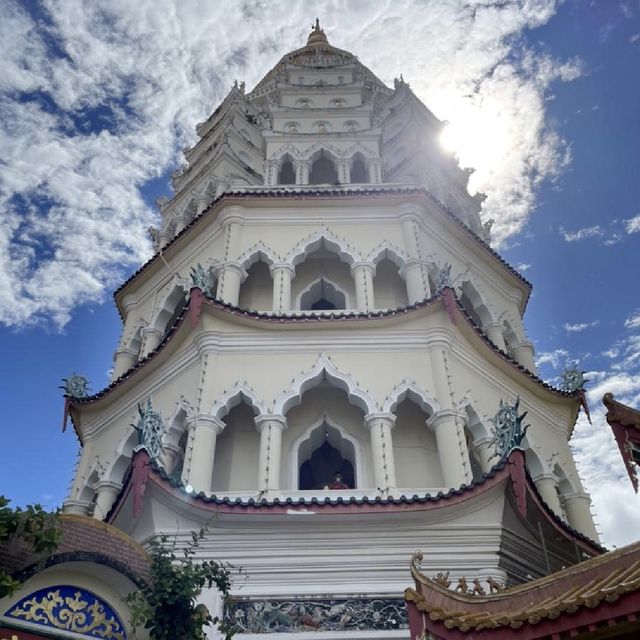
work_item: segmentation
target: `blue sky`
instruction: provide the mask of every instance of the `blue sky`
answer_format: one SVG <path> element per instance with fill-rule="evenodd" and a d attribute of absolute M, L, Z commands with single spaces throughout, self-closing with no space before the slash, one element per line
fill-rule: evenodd
<path fill-rule="evenodd" d="M 534 290 L 525 319 L 527 331 L 535 343 L 542 377 L 555 383 L 565 362 L 577 361 L 589 372 L 593 427 L 580 418 L 572 443 L 606 544 L 622 544 L 638 537 L 640 501 L 632 494 L 599 406 L 604 391 L 640 408 L 640 182 L 637 178 L 640 148 L 640 5 L 638 0 L 504 2 L 445 0 L 365 3 L 356 1 L 296 2 L 226 2 L 156 2 L 5 2 L 0 9 L 2 59 L 7 61 L 0 73 L 0 332 L 3 455 L 0 489 L 18 504 L 39 501 L 52 508 L 63 502 L 78 448 L 72 429 L 61 434 L 62 399 L 59 380 L 77 370 L 88 377 L 95 392 L 105 385 L 121 327 L 110 296 L 113 289 L 151 253 L 145 227 L 158 222 L 153 200 L 169 190 L 167 176 L 181 161 L 179 149 L 194 142 L 194 127 L 216 107 L 236 77 L 251 86 L 286 52 L 304 43 L 311 22 L 318 14 L 333 44 L 349 49 L 388 84 L 401 73 L 427 105 L 460 134 L 458 157 L 477 169 L 469 186 L 488 193 L 485 217 L 495 217 L 495 247 L 533 283 Z"/>

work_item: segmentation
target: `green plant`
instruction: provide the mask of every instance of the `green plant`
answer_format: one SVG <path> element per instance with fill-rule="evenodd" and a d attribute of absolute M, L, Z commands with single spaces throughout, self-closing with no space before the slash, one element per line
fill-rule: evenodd
<path fill-rule="evenodd" d="M 149 553 L 151 558 L 150 577 L 140 590 L 129 595 L 127 599 L 132 613 L 132 623 L 134 627 L 144 626 L 153 640 L 198 640 L 206 638 L 204 627 L 216 625 L 228 640 L 233 634 L 233 628 L 218 617 L 212 617 L 204 605 L 196 605 L 196 599 L 205 586 L 209 588 L 215 585 L 224 598 L 228 595 L 230 587 L 230 573 L 228 567 L 214 561 L 200 561 L 195 558 L 196 549 L 207 531 L 204 526 L 200 531 L 191 533 L 191 540 L 184 549 L 177 550 L 175 540 L 170 542 L 168 536 L 162 536 L 151 543 Z"/>
<path fill-rule="evenodd" d="M 0 545 L 16 538 L 23 540 L 35 553 L 44 557 L 54 551 L 60 541 L 61 533 L 57 514 L 45 511 L 40 504 L 29 505 L 22 509 L 18 507 L 14 509 L 9 506 L 10 500 L 0 494 Z M 20 582 L 14 580 L 0 565 L 0 598 L 10 594 L 19 588 Z"/>

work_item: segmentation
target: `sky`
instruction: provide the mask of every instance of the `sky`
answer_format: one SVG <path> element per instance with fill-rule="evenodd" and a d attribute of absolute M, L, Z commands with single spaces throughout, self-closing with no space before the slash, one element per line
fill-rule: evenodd
<path fill-rule="evenodd" d="M 524 324 L 535 346 L 541 377 L 555 385 L 565 365 L 575 363 L 586 372 L 593 424 L 580 417 L 571 441 L 604 544 L 617 547 L 640 538 L 640 498 L 634 495 L 604 417 L 601 398 L 609 390 L 621 401 L 640 408 L 640 82 L 640 0 L 439 0 L 215 1 L 179 0 L 97 1 L 7 0 L 0 4 L 0 286 L 0 386 L 2 449 L 0 489 L 18 505 L 38 501 L 50 508 L 62 505 L 79 448 L 72 429 L 63 434 L 61 379 L 76 371 L 87 377 L 94 392 L 106 386 L 121 326 L 111 292 L 152 253 L 146 227 L 160 222 L 154 199 L 171 193 L 167 176 L 182 163 L 181 149 L 195 143 L 195 124 L 206 119 L 238 78 L 251 87 L 287 52 L 303 45 L 316 15 L 333 45 L 348 49 L 389 86 L 399 74 L 446 125 L 443 146 L 474 170 L 468 189 L 486 193 L 482 219 L 494 218 L 493 246 L 534 284 Z"/>

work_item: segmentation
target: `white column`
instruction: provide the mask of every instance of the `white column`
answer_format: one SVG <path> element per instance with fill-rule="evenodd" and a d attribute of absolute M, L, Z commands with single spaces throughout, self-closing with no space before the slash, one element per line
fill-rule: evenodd
<path fill-rule="evenodd" d="M 296 185 L 309 185 L 309 178 L 311 163 L 309 160 L 295 160 L 294 165 L 296 180 Z"/>
<path fill-rule="evenodd" d="M 510 349 L 513 354 L 514 359 L 520 364 L 528 370 L 536 374 L 536 368 L 534 360 L 534 351 L 533 344 L 530 342 L 525 340 L 518 343 L 510 345 Z"/>
<path fill-rule="evenodd" d="M 109 512 L 115 501 L 122 486 L 120 483 L 109 481 L 100 481 L 95 485 L 96 497 L 96 501 L 93 514 L 94 519 L 104 520 Z"/>
<path fill-rule="evenodd" d="M 217 435 L 222 432 L 225 426 L 223 422 L 214 416 L 208 415 L 201 415 L 191 418 L 189 427 L 194 430 L 192 444 L 191 458 L 188 479 L 188 484 L 196 491 L 210 492 L 211 487 Z"/>
<path fill-rule="evenodd" d="M 273 303 L 272 308 L 274 312 L 283 312 L 291 310 L 291 286 L 292 280 L 295 274 L 295 267 L 287 263 L 271 264 L 270 271 L 273 281 Z"/>
<path fill-rule="evenodd" d="M 169 474 L 173 473 L 176 461 L 181 450 L 179 446 L 170 442 L 164 443 L 164 455 L 163 464 L 164 468 Z"/>
<path fill-rule="evenodd" d="M 132 349 L 126 348 L 122 348 L 115 352 L 113 373 L 110 380 L 114 381 L 126 372 L 138 362 L 138 353 Z"/>
<path fill-rule="evenodd" d="M 208 206 L 210 201 L 209 197 L 204 194 L 199 194 L 196 200 L 196 216 L 200 215 Z"/>
<path fill-rule="evenodd" d="M 233 306 L 237 306 L 239 300 L 240 286 L 243 280 L 247 278 L 247 273 L 239 263 L 231 262 L 227 262 L 221 266 L 220 271 L 218 293 L 218 298 L 224 302 Z"/>
<path fill-rule="evenodd" d="M 369 173 L 369 179 L 370 183 L 377 184 L 382 183 L 382 162 L 380 158 L 370 158 L 366 160 Z"/>
<path fill-rule="evenodd" d="M 343 184 L 347 184 L 351 182 L 351 159 L 343 158 L 338 160 L 337 165 L 338 179 L 339 183 Z"/>
<path fill-rule="evenodd" d="M 143 330 L 143 338 L 142 357 L 146 357 L 150 353 L 157 348 L 162 340 L 164 333 L 160 329 L 148 327 Z"/>
<path fill-rule="evenodd" d="M 372 413 L 365 416 L 365 424 L 370 432 L 373 462 L 375 488 L 384 491 L 389 491 L 397 487 L 392 436 L 391 432 L 396 420 L 396 415 L 385 413 Z"/>
<path fill-rule="evenodd" d="M 556 486 L 558 482 L 553 474 L 542 474 L 534 478 L 535 485 L 542 498 L 554 513 L 560 517 L 562 517 L 562 510 Z"/>
<path fill-rule="evenodd" d="M 483 330 L 487 336 L 493 343 L 496 346 L 500 349 L 505 352 L 507 351 L 502 326 L 500 323 L 496 322 L 495 323 L 491 323 L 484 326 Z"/>
<path fill-rule="evenodd" d="M 590 496 L 586 493 L 564 494 L 564 507 L 570 525 L 584 535 L 595 541 L 599 541 L 599 537 L 595 527 L 590 509 Z"/>
<path fill-rule="evenodd" d="M 471 483 L 472 476 L 468 450 L 464 433 L 464 424 L 465 414 L 449 409 L 444 409 L 435 413 L 427 420 L 427 424 L 435 433 L 438 450 L 438 455 L 445 486 L 449 488 L 457 488 L 461 485 Z"/>
<path fill-rule="evenodd" d="M 266 414 L 257 416 L 254 420 L 260 436 L 260 445 L 258 466 L 259 470 L 258 487 L 259 491 L 278 491 L 280 487 L 281 461 L 282 433 L 288 423 L 283 415 Z"/>
<path fill-rule="evenodd" d="M 401 278 L 402 276 L 406 283 L 408 301 L 410 305 L 421 301 L 431 295 L 428 279 L 427 265 L 424 261 L 413 258 L 407 260 L 400 271 Z"/>
<path fill-rule="evenodd" d="M 358 262 L 351 265 L 351 272 L 355 283 L 356 295 L 356 306 L 358 310 L 365 311 L 375 308 L 373 280 L 373 276 L 375 272 L 375 265 L 365 262 Z"/>

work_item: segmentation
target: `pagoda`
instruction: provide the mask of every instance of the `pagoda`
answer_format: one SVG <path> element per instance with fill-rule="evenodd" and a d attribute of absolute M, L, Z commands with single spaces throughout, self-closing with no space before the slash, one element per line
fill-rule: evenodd
<path fill-rule="evenodd" d="M 332 45 L 317 21 L 303 47 L 286 54 L 250 92 L 238 81 L 208 119 L 196 126 L 198 142 L 184 153 L 185 165 L 172 175 L 173 197 L 160 199 L 161 227 L 150 230 L 156 254 L 114 292 L 123 327 L 109 386 L 90 396 L 78 379 L 67 385 L 66 407 L 82 449 L 64 510 L 66 559 L 35 575 L 0 611 L 0 621 L 17 632 L 47 633 L 48 625 L 23 616 L 25 599 L 71 580 L 76 589 L 93 594 L 120 622 L 117 638 L 133 638 L 125 597 L 145 575 L 143 547 L 163 533 L 185 544 L 203 524 L 209 530 L 197 554 L 242 568 L 226 604 L 212 588 L 201 593 L 202 604 L 235 624 L 240 638 L 269 633 L 294 633 L 301 638 L 407 638 L 409 625 L 404 596 L 411 556 L 421 548 L 439 593 L 488 593 L 513 588 L 599 556 L 603 552 L 568 442 L 584 399 L 581 382 L 556 389 L 537 377 L 533 349 L 522 324 L 532 285 L 490 247 L 490 221 L 480 221 L 482 197 L 467 193 L 468 174 L 438 143 L 443 125 L 400 77 L 387 87 L 351 53 Z M 67 572 L 71 549 L 82 550 L 86 571 Z"/>

